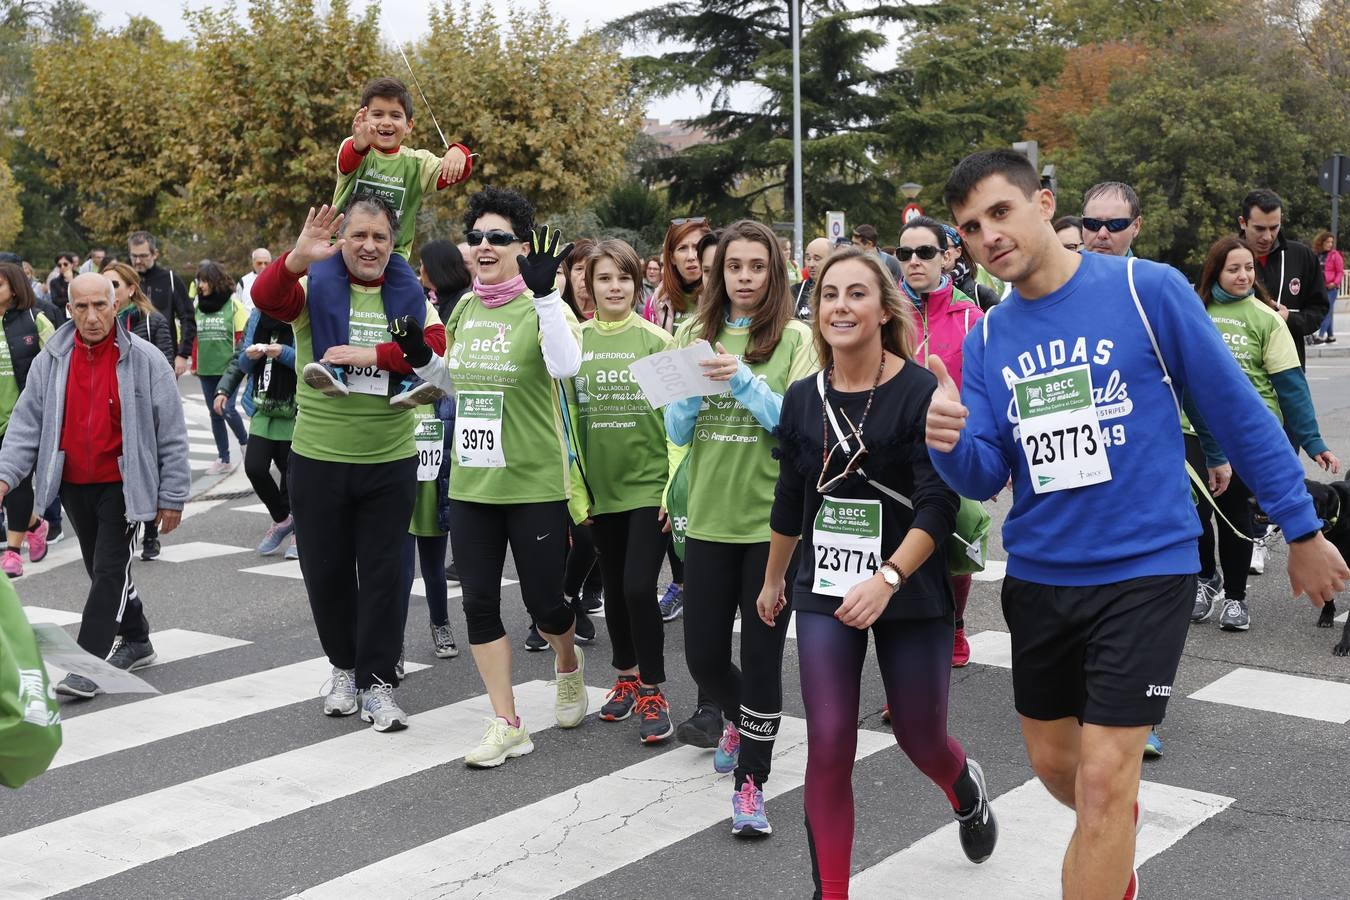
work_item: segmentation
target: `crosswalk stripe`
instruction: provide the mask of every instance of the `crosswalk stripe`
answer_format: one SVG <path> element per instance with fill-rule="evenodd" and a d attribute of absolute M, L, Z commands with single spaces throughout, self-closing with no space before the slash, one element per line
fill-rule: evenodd
<path fill-rule="evenodd" d="M 177 563 L 188 562 L 228 555 L 247 552 L 251 552 L 252 548 L 247 548 L 202 541 L 195 541 L 178 544 L 163 544 L 158 561 Z"/>
<path fill-rule="evenodd" d="M 418 578 L 414 580 L 410 593 L 414 596 L 426 597 L 424 579 Z M 462 596 L 462 585 L 457 584 L 448 588 L 447 598 L 457 598 Z M 505 587 L 510 585 L 517 584 L 516 580 L 502 577 L 500 586 Z"/>
<path fill-rule="evenodd" d="M 1033 779 L 994 799 L 992 805 L 999 824 L 999 843 L 993 856 L 980 866 L 970 864 L 961 852 L 955 821 L 850 878 L 850 894 L 860 897 L 914 898 L 918 900 L 957 900 L 977 896 L 989 900 L 1020 900 L 1059 897 L 1062 858 L 1075 824 L 1074 814 L 1050 796 L 1038 779 Z M 1144 814 L 1143 827 L 1136 840 L 1136 866 L 1170 847 L 1192 830 L 1233 803 L 1233 798 L 1151 782 L 1142 782 L 1139 795 Z"/>
<path fill-rule="evenodd" d="M 232 507 L 233 511 L 239 512 L 263 514 L 268 514 L 268 510 L 265 504 L 259 503 L 250 505 L 237 507 Z"/>
<path fill-rule="evenodd" d="M 30 606 L 23 606 L 23 609 L 30 624 L 43 623 L 51 623 L 63 626 L 78 623 L 82 620 L 82 614 L 61 610 Z"/>
<path fill-rule="evenodd" d="M 1009 632 L 994 630 L 987 630 L 968 636 L 968 640 L 971 650 L 971 662 L 1010 669 L 1012 664 L 1011 638 Z"/>
<path fill-rule="evenodd" d="M 711 771 L 711 753 L 689 747 L 681 747 L 360 869 L 297 895 L 308 900 L 363 896 L 396 897 L 435 896 L 444 900 L 473 897 L 528 898 L 555 897 L 628 865 L 729 818 L 732 780 Z M 766 800 L 803 786 L 806 761 L 806 728 L 804 720 L 785 716 L 781 721 L 773 762 L 773 777 L 765 783 Z M 894 745 L 894 737 L 881 731 L 858 731 L 858 760 Z"/>
<path fill-rule="evenodd" d="M 796 640 L 797 636 L 796 626 L 797 624 L 797 616 L 793 615 L 789 623 L 787 634 L 787 639 Z M 733 622 L 732 629 L 734 633 L 741 633 L 741 617 L 736 617 Z M 600 610 L 587 614 L 599 618 L 605 618 L 605 610 L 603 605 Z M 673 623 L 668 623 L 667 627 L 671 627 Z"/>
<path fill-rule="evenodd" d="M 325 657 L 306 661 L 95 711 L 66 719 L 63 724 L 63 745 L 51 768 L 62 767 L 293 704 L 317 698 L 323 682 L 331 673 L 331 666 Z M 427 668 L 423 664 L 407 662 L 407 672 Z"/>
<path fill-rule="evenodd" d="M 984 570 L 973 574 L 972 580 L 982 582 L 996 582 L 1002 580 L 1006 574 L 1006 561 L 998 560 L 988 560 L 985 564 Z"/>
<path fill-rule="evenodd" d="M 1350 684 L 1240 667 L 1190 695 L 1194 699 L 1342 724 L 1350 722 Z"/>
<path fill-rule="evenodd" d="M 410 717 L 409 731 L 384 735 L 353 722 L 358 729 L 344 735 L 108 805 L 0 838 L 0 896 L 37 897 L 74 889 L 265 823 L 457 760 L 479 743 L 483 719 L 492 715 L 486 695 L 479 696 Z M 537 732 L 553 727 L 554 688 L 546 682 L 535 681 L 514 687 L 518 712 Z M 587 688 L 593 710 L 603 702 L 604 691 Z"/>
<path fill-rule="evenodd" d="M 1333 619 L 1337 623 L 1346 623 L 1350 618 L 1350 612 L 1346 612 L 1341 614 Z"/>

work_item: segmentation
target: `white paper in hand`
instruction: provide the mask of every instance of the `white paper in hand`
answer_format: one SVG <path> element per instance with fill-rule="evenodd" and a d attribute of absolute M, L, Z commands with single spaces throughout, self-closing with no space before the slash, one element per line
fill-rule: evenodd
<path fill-rule="evenodd" d="M 694 396 L 705 396 L 730 392 L 730 384 L 726 381 L 713 381 L 704 374 L 700 361 L 714 358 L 716 354 L 706 341 L 697 341 L 689 347 L 657 353 L 635 361 L 629 365 L 629 370 L 636 380 L 653 408 L 659 408 L 672 402 Z"/>

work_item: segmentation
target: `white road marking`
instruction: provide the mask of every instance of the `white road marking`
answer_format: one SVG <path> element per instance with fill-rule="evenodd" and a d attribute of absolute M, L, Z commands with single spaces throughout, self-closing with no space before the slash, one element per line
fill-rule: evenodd
<path fill-rule="evenodd" d="M 1350 722 L 1350 684 L 1246 668 L 1238 668 L 1188 696 L 1194 699 L 1342 724 Z"/>

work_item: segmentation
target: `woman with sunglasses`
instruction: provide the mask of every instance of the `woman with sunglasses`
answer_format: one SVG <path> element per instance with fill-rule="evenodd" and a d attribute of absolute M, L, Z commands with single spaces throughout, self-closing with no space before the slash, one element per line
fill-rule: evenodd
<path fill-rule="evenodd" d="M 0 262 L 0 311 L 3 315 L 4 336 L 0 344 L 0 445 L 2 445 L 13 410 L 25 386 L 31 364 L 56 328 L 45 315 L 35 309 L 36 301 L 30 282 L 18 263 Z M 23 576 L 21 552 L 26 540 L 31 563 L 40 562 L 47 554 L 48 523 L 35 514 L 32 477 L 31 472 L 3 498 L 7 542 L 0 564 L 6 576 L 12 579 Z"/>
<path fill-rule="evenodd" d="M 163 352 L 172 367 L 175 356 L 175 348 L 172 331 L 169 321 L 157 311 L 141 289 L 139 275 L 129 264 L 114 261 L 105 263 L 101 272 L 113 285 L 116 301 L 116 314 L 118 319 L 129 332 L 145 339 Z"/>
<path fill-rule="evenodd" d="M 947 732 L 953 604 L 944 547 L 954 527 L 959 498 L 941 480 L 923 450 L 927 409 L 937 379 L 916 362 L 908 305 L 875 256 L 852 246 L 838 251 L 823 264 L 814 301 L 813 339 L 825 367 L 816 377 L 794 383 L 782 401 L 779 477 L 771 517 L 771 544 L 756 607 L 758 620 L 779 632 L 786 629 L 789 593 L 796 610 L 802 696 L 807 718 L 808 750 L 804 800 L 817 898 L 847 898 L 855 817 L 852 782 L 862 671 L 871 630 L 897 742 L 916 767 L 940 788 L 957 817 L 962 851 L 974 863 L 992 855 L 998 834 L 981 768 Z M 901 234 L 901 251 L 916 246 L 904 238 L 933 234 L 920 225 Z M 800 539 L 803 551 L 796 567 L 790 565 Z"/>
<path fill-rule="evenodd" d="M 714 701 L 728 720 L 716 749 L 713 767 L 720 773 L 735 771 L 732 832 L 741 836 L 769 835 L 762 788 L 770 773 L 773 744 L 781 716 L 781 666 L 787 628 L 772 629 L 759 621 L 754 608 L 769 550 L 769 517 L 776 477 L 774 433 L 787 386 L 817 370 L 817 356 L 808 326 L 795 319 L 783 253 L 773 232 L 758 222 L 742 220 L 724 229 L 695 316 L 675 334 L 677 347 L 705 340 L 717 354 L 701 364 L 710 379 L 728 383 L 730 392 L 676 401 L 665 408 L 666 433 L 677 446 L 690 446 L 686 562 L 685 645 L 687 662 L 702 695 Z M 731 650 L 735 613 L 741 611 L 740 670 L 732 663 Z"/>
<path fill-rule="evenodd" d="M 1298 358 L 1296 345 L 1276 306 L 1257 279 L 1254 252 L 1245 239 L 1229 235 L 1216 242 L 1208 252 L 1196 290 L 1237 363 L 1298 448 L 1302 448 L 1322 468 L 1337 474 L 1340 462 L 1321 437 L 1308 385 Z M 1251 625 L 1245 590 L 1254 544 L 1224 523 L 1217 524 L 1219 565 L 1223 575 L 1223 593 L 1198 596 L 1191 620 L 1196 624 L 1212 618 L 1215 603 L 1221 603 L 1219 627 L 1229 631 L 1247 631 Z M 1235 471 L 1224 490 L 1216 493 L 1216 506 L 1243 535 L 1252 534 L 1250 489 Z M 1201 510 L 1202 520 L 1211 514 L 1208 504 Z"/>
<path fill-rule="evenodd" d="M 642 316 L 672 334 L 695 312 L 703 282 L 703 278 L 698 247 L 700 239 L 712 230 L 705 217 L 672 219 L 663 242 L 661 279 L 656 291 L 644 307 Z"/>
<path fill-rule="evenodd" d="M 956 228 L 945 223 L 940 223 L 948 245 L 944 254 L 943 272 L 951 279 L 954 290 L 957 294 L 975 302 L 981 310 L 986 312 L 1001 301 L 1001 297 L 997 291 L 977 279 L 981 270 L 974 260 Z"/>
<path fill-rule="evenodd" d="M 513 691 L 511 650 L 501 618 L 501 579 L 508 545 L 514 557 L 524 604 L 555 655 L 557 724 L 567 729 L 580 725 L 587 711 L 583 653 L 574 643 L 576 616 L 563 597 L 562 580 L 572 488 L 559 379 L 571 379 L 582 364 L 577 322 L 554 287 L 559 265 L 572 248 L 559 246 L 558 232 L 541 227 L 532 234 L 535 207 L 516 191 L 489 187 L 471 197 L 464 221 L 476 273 L 472 289 L 447 320 L 447 367 L 457 390 L 457 409 L 449 493 L 449 534 L 461 582 L 468 637 L 475 664 L 486 688 L 494 714 L 479 746 L 464 757 L 470 767 L 488 768 L 533 751 L 533 742 L 517 713 Z"/>
<path fill-rule="evenodd" d="M 911 220 L 902 227 L 897 255 L 903 267 L 902 291 L 911 303 L 912 316 L 917 332 L 917 360 L 926 367 L 930 356 L 941 358 L 958 386 L 961 382 L 962 347 L 965 337 L 984 314 L 977 304 L 955 289 L 951 277 L 942 273 L 942 255 L 950 246 L 947 227 L 930 218 L 921 216 Z M 955 629 L 951 662 L 952 667 L 964 667 L 970 660 L 970 648 L 964 630 L 964 615 L 972 584 L 971 575 L 958 575 L 951 578 L 955 604 Z"/>

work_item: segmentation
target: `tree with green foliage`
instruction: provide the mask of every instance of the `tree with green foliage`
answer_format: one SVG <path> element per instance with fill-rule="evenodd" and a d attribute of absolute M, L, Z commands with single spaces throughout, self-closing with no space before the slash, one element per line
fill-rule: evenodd
<path fill-rule="evenodd" d="M 626 41 L 656 40 L 690 47 L 633 60 L 638 82 L 659 96 L 690 88 L 713 102 L 711 112 L 688 121 L 709 134 L 714 140 L 644 164 L 642 175 L 651 181 L 668 185 L 671 209 L 705 215 L 721 223 L 747 214 L 773 220 L 791 210 L 792 122 L 791 37 L 788 8 L 780 4 L 734 0 L 679 0 L 610 22 L 605 31 Z M 881 26 L 913 22 L 931 24 L 947 14 L 935 7 L 880 4 L 853 10 L 839 0 L 810 0 L 802 3 L 801 66 L 804 215 L 807 222 L 822 221 L 826 209 L 848 209 L 851 218 L 898 225 L 901 203 L 891 173 L 879 159 L 889 139 L 884 127 L 890 110 L 880 90 L 895 76 L 892 70 L 872 68 L 866 57 L 887 45 Z M 732 108 L 732 95 L 749 86 L 762 100 L 749 109 Z"/>
<path fill-rule="evenodd" d="M 22 230 L 23 224 L 23 211 L 19 201 L 19 190 L 11 170 L 4 160 L 0 158 L 0 248 L 11 247 Z"/>

